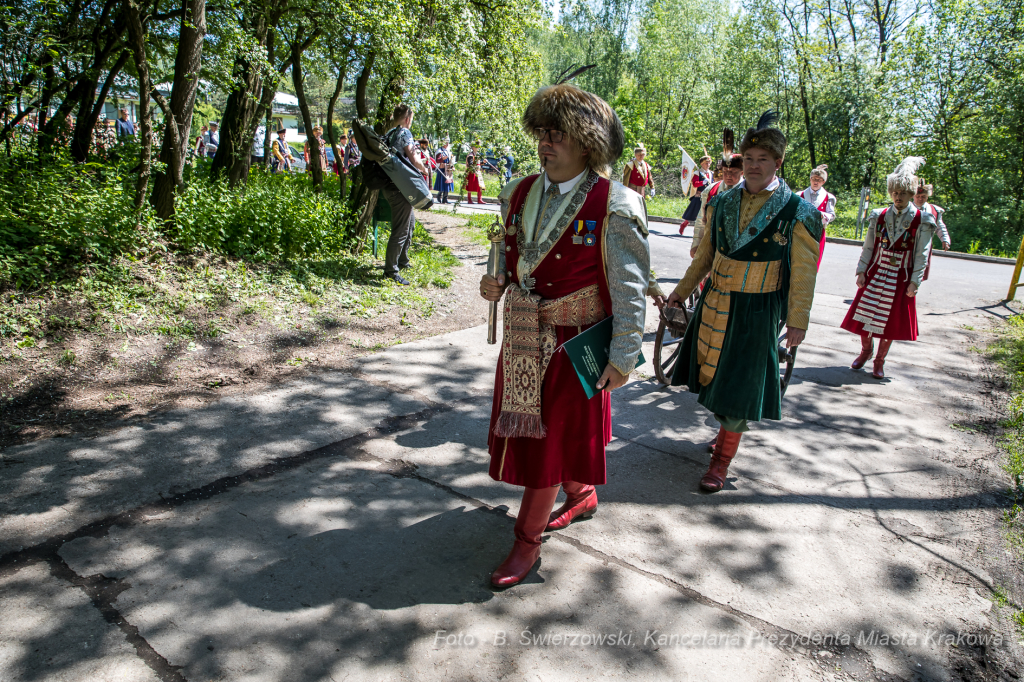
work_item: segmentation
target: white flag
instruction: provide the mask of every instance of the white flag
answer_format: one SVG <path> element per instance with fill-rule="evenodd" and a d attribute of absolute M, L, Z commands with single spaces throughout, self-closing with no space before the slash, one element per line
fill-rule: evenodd
<path fill-rule="evenodd" d="M 681 188 L 688 193 L 690 189 L 693 175 L 697 165 L 684 149 L 680 146 L 678 146 L 681 152 L 682 157 L 681 164 Z"/>

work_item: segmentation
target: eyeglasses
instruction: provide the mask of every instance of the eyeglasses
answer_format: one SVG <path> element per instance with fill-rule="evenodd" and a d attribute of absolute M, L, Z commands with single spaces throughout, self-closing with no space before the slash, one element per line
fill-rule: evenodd
<path fill-rule="evenodd" d="M 559 130 L 540 127 L 533 128 L 533 136 L 537 142 L 542 142 L 546 138 L 550 140 L 552 144 L 557 144 L 563 141 L 565 133 Z"/>

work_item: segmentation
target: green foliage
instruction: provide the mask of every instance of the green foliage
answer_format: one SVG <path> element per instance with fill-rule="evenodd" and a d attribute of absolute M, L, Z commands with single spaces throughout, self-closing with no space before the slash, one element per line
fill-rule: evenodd
<path fill-rule="evenodd" d="M 289 174 L 272 175 L 254 168 L 244 190 L 231 190 L 223 180 L 213 181 L 201 171 L 194 172 L 187 187 L 178 197 L 174 239 L 182 248 L 189 249 L 200 247 L 232 256 L 259 261 L 287 260 L 316 257 L 340 252 L 346 247 L 346 229 L 350 222 L 345 205 L 335 199 L 337 192 L 328 188 L 322 193 L 315 192 L 306 176 Z"/>
<path fill-rule="evenodd" d="M 133 192 L 123 176 L 123 167 L 94 164 L 74 165 L 65 157 L 61 156 L 42 166 L 26 155 L 0 156 L 0 287 L 34 288 L 61 277 L 70 268 L 106 263 L 119 254 L 136 251 L 142 244 L 149 245 L 155 234 L 155 221 L 147 207 L 139 220 L 133 208 Z"/>

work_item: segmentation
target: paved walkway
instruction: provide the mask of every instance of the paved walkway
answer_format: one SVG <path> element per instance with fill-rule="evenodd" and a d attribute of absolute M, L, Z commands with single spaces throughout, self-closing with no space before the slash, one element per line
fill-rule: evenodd
<path fill-rule="evenodd" d="M 547 537 L 540 567 L 523 585 L 503 592 L 490 590 L 487 577 L 509 549 L 518 491 L 487 477 L 486 429 L 496 353 L 480 327 L 393 348 L 355 362 L 349 372 L 326 373 L 250 399 L 226 399 L 204 410 L 174 413 L 96 439 L 58 439 L 7 449 L 0 467 L 0 680 L 590 680 L 607 677 L 659 680 L 997 679 L 963 673 L 1012 660 L 1016 641 L 981 649 L 963 637 L 994 637 L 1003 632 L 991 600 L 1000 580 L 991 573 L 1005 485 L 991 442 L 969 430 L 950 428 L 991 417 L 990 386 L 973 346 L 999 309 L 922 290 L 922 342 L 894 345 L 884 384 L 847 368 L 856 340 L 837 328 L 852 294 L 846 281 L 824 276 L 782 422 L 760 424 L 745 438 L 724 492 L 710 496 L 695 492 L 716 425 L 688 393 L 640 378 L 614 394 L 614 440 L 608 450 L 609 477 L 597 516 Z M 831 244 L 825 257 L 845 264 L 852 256 Z M 955 280 L 945 261 L 932 275 Z"/>

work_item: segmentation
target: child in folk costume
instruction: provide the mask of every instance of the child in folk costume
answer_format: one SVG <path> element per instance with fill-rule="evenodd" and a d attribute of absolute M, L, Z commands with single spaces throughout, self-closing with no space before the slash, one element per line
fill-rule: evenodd
<path fill-rule="evenodd" d="M 638 143 L 634 150 L 634 159 L 626 163 L 623 172 L 622 184 L 644 197 L 649 186 L 653 196 L 655 190 L 651 167 L 645 160 L 646 150 L 642 143 Z"/>
<path fill-rule="evenodd" d="M 687 226 L 698 217 L 701 207 L 701 193 L 713 183 L 713 176 L 710 170 L 712 158 L 706 154 L 700 160 L 698 166 L 691 179 L 687 194 L 690 198 L 690 202 L 682 217 L 683 218 L 679 231 L 681 236 Z"/>
<path fill-rule="evenodd" d="M 928 202 L 933 190 L 933 186 L 922 182 L 918 187 L 914 197 L 914 204 L 922 210 L 930 212 L 935 219 L 936 223 L 935 235 L 939 237 L 944 251 L 948 251 L 952 245 L 947 228 L 943 220 L 944 209 Z M 929 240 L 927 263 L 922 280 L 927 280 L 930 272 L 932 245 L 931 240 Z"/>
<path fill-rule="evenodd" d="M 435 154 L 434 159 L 438 172 L 437 172 L 434 186 L 434 190 L 437 191 L 437 200 L 439 203 L 448 204 L 448 194 L 454 189 L 453 180 L 454 160 L 450 148 L 450 141 L 446 138 L 444 143 L 440 146 Z"/>
<path fill-rule="evenodd" d="M 858 291 L 841 327 L 862 337 L 862 350 L 850 367 L 860 370 L 873 355 L 873 336 L 879 337 L 879 346 L 874 362 L 872 376 L 877 379 L 884 379 L 884 361 L 893 340 L 915 341 L 917 337 L 916 294 L 922 280 L 927 261 L 927 251 L 936 223 L 933 214 L 914 205 L 912 200 L 920 182 L 915 172 L 926 161 L 921 157 L 906 157 L 887 178 L 887 187 L 892 203 L 889 207 L 872 211 L 857 271 Z"/>
<path fill-rule="evenodd" d="M 822 221 L 825 228 L 835 219 L 836 196 L 822 188 L 827 181 L 827 165 L 819 165 L 810 172 L 810 186 L 799 195 L 818 209 L 822 216 Z M 824 231 L 821 238 L 818 264 L 820 269 L 821 256 L 825 247 L 826 235 Z"/>
<path fill-rule="evenodd" d="M 467 157 L 466 164 L 466 173 L 463 182 L 466 191 L 467 203 L 472 204 L 472 193 L 477 193 L 478 203 L 482 203 L 482 192 L 485 188 L 482 178 L 481 164 L 478 156 L 471 154 Z"/>

